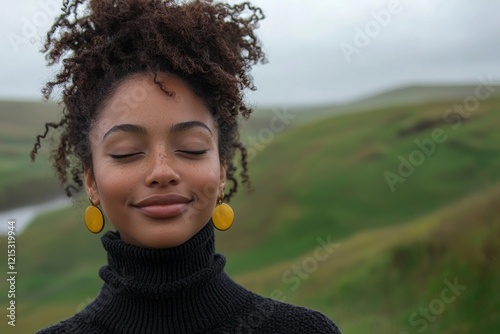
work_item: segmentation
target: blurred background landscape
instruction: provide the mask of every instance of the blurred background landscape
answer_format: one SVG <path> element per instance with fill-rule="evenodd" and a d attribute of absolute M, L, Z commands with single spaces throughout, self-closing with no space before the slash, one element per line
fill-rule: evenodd
<path fill-rule="evenodd" d="M 242 141 L 248 146 L 253 192 L 240 191 L 231 203 L 237 218 L 231 230 L 216 234 L 217 250 L 227 256 L 227 271 L 237 282 L 262 295 L 319 310 L 332 318 L 345 334 L 500 333 L 500 99 L 500 45 L 498 41 L 500 22 L 494 13 L 500 11 L 500 4 L 484 0 L 451 2 L 442 0 L 349 2 L 345 0 L 308 2 L 255 0 L 267 14 L 259 32 L 270 63 L 252 71 L 258 91 L 248 93 L 248 102 L 256 108 L 250 119 L 242 123 Z M 0 11 L 0 31 L 5 47 L 0 54 L 0 252 L 0 266 L 7 273 L 5 225 L 10 218 L 17 219 L 17 245 L 16 327 L 7 326 L 6 316 L 0 323 L 0 333 L 30 333 L 77 313 L 96 296 L 102 284 L 97 271 L 107 261 L 98 236 L 92 235 L 84 227 L 83 214 L 88 202 L 85 198 L 60 203 L 63 194 L 48 161 L 50 141 L 44 143 L 35 164 L 28 159 L 36 135 L 44 132 L 43 122 L 56 120 L 62 109 L 55 101 L 40 102 L 40 88 L 55 72 L 46 68 L 38 48 L 60 1 L 52 0 L 29 0 L 9 4 L 9 11 Z M 6 279 L 1 279 L 0 309 L 7 309 Z M 40 203 L 50 203 L 52 210 L 40 209 Z"/>
<path fill-rule="evenodd" d="M 217 233 L 217 247 L 228 259 L 227 270 L 238 282 L 259 293 L 320 310 L 336 321 L 345 333 L 417 333 L 424 329 L 431 333 L 498 333 L 500 329 L 500 265 L 500 93 L 481 101 L 468 117 L 446 113 L 455 105 L 460 105 L 477 90 L 474 86 L 410 87 L 360 101 L 356 104 L 312 109 L 260 110 L 244 126 L 247 145 L 256 152 L 250 164 L 254 192 L 239 194 L 232 204 L 237 216 L 235 226 L 227 233 Z M 86 305 L 98 292 L 102 283 L 96 272 L 107 261 L 98 237 L 87 232 L 83 223 L 84 199 L 67 208 L 39 215 L 17 239 L 17 296 L 19 333 L 29 333 L 73 314 Z M 0 169 L 2 209 L 43 201 L 61 194 L 47 162 L 43 157 L 31 165 L 28 155 L 34 135 L 47 114 L 40 111 L 51 107 L 57 115 L 57 105 L 2 101 L 0 107 L 2 141 Z M 405 159 L 414 167 L 411 173 L 400 166 Z M 459 286 L 454 293 L 442 293 L 450 284 Z M 426 99 L 422 92 L 433 91 L 434 97 Z M 388 178 L 388 171 L 405 180 Z M 493 92 L 499 92 L 500 86 L 489 86 Z M 5 253 L 6 239 L 2 237 L 1 244 Z M 428 144 L 422 149 L 415 142 Z M 371 100 L 377 107 L 367 108 Z M 435 131 L 445 134 L 436 138 Z M 7 324 L 1 323 L 2 333 Z"/>

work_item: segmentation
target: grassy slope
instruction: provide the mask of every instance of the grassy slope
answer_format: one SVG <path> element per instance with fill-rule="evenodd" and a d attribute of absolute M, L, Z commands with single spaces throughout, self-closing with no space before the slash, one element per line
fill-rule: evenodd
<path fill-rule="evenodd" d="M 409 333 L 416 333 L 428 325 L 427 333 L 498 333 L 500 329 L 500 299 L 498 295 L 498 283 L 500 276 L 500 184 L 490 189 L 464 198 L 432 214 L 401 225 L 362 231 L 339 242 L 330 257 L 320 263 L 317 270 L 310 272 L 309 277 L 300 280 L 300 284 L 289 279 L 299 274 L 282 275 L 295 266 L 301 267 L 303 274 L 311 267 L 306 259 L 314 258 L 314 252 L 305 253 L 296 259 L 280 262 L 266 268 L 236 277 L 241 283 L 265 295 L 270 295 L 274 288 L 281 290 L 287 301 L 304 305 L 313 305 L 333 318 L 346 333 L 401 333 L 404 329 Z M 431 321 L 423 322 L 419 312 L 420 308 L 429 308 L 435 299 L 441 299 L 441 292 L 446 286 L 444 281 L 454 282 L 455 278 L 460 285 L 465 285 L 466 289 L 451 303 Z M 414 311 L 419 315 L 412 319 L 418 324 L 413 327 L 409 320 Z"/>
<path fill-rule="evenodd" d="M 320 309 L 335 318 L 348 333 L 371 333 L 408 327 L 408 315 L 437 296 L 443 279 L 459 276 L 476 287 L 484 287 L 482 295 L 471 290 L 489 310 L 498 306 L 498 301 L 484 296 L 494 296 L 484 277 L 498 278 L 498 273 L 474 258 L 467 260 L 473 270 L 454 264 L 454 254 L 460 250 L 451 241 L 473 235 L 479 235 L 471 241 L 466 240 L 459 245 L 475 254 L 475 249 L 486 248 L 492 256 L 498 253 L 497 219 L 492 218 L 491 225 L 459 225 L 478 229 L 456 229 L 460 236 L 452 234 L 454 218 L 443 218 L 447 212 L 461 218 L 470 211 L 464 203 L 473 203 L 474 197 L 452 205 L 471 192 L 478 192 L 499 180 L 499 99 L 490 99 L 462 126 L 454 131 L 448 123 L 436 123 L 432 128 L 404 137 L 397 135 L 400 130 L 410 128 L 423 120 L 439 120 L 453 101 L 414 106 L 383 108 L 370 113 L 347 115 L 305 126 L 292 128 L 274 139 L 252 162 L 255 194 L 240 196 L 234 204 L 238 219 L 230 232 L 218 234 L 218 248 L 228 256 L 228 269 L 238 280 L 264 294 L 278 288 L 285 292 L 286 300 Z M 81 220 L 83 207 L 75 207 L 60 213 L 52 213 L 39 218 L 18 241 L 19 280 L 18 285 L 19 316 L 25 328 L 18 328 L 19 332 L 29 332 L 74 313 L 96 294 L 101 284 L 95 273 L 105 260 L 97 238 L 85 232 Z M 383 177 L 383 171 L 397 169 L 399 153 L 408 156 L 416 147 L 412 140 L 426 138 L 436 126 L 445 130 L 450 137 L 392 194 Z M 301 282 L 299 289 L 291 291 L 289 282 L 281 281 L 283 272 L 293 264 L 299 264 L 318 245 L 316 238 L 330 235 L 341 245 L 331 258 L 321 264 L 311 277 Z M 484 326 L 498 322 L 488 311 L 481 315 L 462 304 L 461 298 L 431 325 L 445 328 L 452 322 L 447 318 L 468 313 L 464 320 L 490 318 Z M 496 196 L 485 193 L 477 196 L 487 202 Z M 437 258 L 431 246 L 433 241 L 440 248 Z M 434 241 L 432 235 L 441 236 L 442 245 Z M 419 274 L 421 266 L 427 268 L 425 277 Z M 447 205 L 448 209 L 433 215 L 435 211 Z M 497 333 L 485 327 L 483 333 Z M 406 265 L 406 257 L 413 261 L 411 266 Z M 477 278 L 485 270 L 488 275 Z"/>
<path fill-rule="evenodd" d="M 26 204 L 37 203 L 42 199 L 46 199 L 61 194 L 47 160 L 48 153 L 46 149 L 42 148 L 41 155 L 35 163 L 31 163 L 29 155 L 37 135 L 44 131 L 44 122 L 52 121 L 57 117 L 58 111 L 57 105 L 52 103 L 8 101 L 0 101 L 0 117 L 1 121 L 0 142 L 0 210 L 16 207 Z"/>

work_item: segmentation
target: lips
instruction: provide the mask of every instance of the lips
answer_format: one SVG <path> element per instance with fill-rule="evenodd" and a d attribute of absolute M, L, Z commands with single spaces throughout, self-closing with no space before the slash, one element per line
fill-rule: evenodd
<path fill-rule="evenodd" d="M 191 201 L 191 199 L 182 195 L 178 194 L 155 194 L 147 197 L 137 202 L 132 205 L 143 214 L 149 217 L 157 219 L 163 219 L 176 217 L 185 211 L 188 205 Z"/>

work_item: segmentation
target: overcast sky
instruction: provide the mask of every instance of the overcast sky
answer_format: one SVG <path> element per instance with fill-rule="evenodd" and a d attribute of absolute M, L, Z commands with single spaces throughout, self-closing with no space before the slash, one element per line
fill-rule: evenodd
<path fill-rule="evenodd" d="M 292 106 L 298 104 L 320 104 L 344 102 L 403 85 L 434 83 L 479 83 L 479 78 L 492 75 L 495 81 L 500 81 L 500 1 L 490 0 L 391 0 L 387 1 L 377 0 L 352 1 L 346 0 L 254 0 L 262 8 L 267 16 L 258 30 L 270 63 L 254 68 L 253 75 L 258 91 L 249 95 L 250 102 L 257 106 Z M 3 6 L 0 12 L 0 31 L 2 50 L 0 54 L 0 98 L 21 98 L 40 99 L 40 88 L 55 69 L 46 69 L 44 57 L 37 50 L 41 44 L 41 37 L 49 28 L 48 13 L 53 14 L 60 1 L 54 0 L 30 0 L 14 1 L 0 0 Z"/>

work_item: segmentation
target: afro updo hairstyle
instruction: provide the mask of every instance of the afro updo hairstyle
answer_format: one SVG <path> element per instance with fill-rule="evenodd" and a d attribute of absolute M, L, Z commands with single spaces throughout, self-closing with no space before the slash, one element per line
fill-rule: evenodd
<path fill-rule="evenodd" d="M 61 13 L 47 34 L 43 50 L 50 66 L 62 61 L 62 67 L 53 80 L 46 83 L 42 91 L 45 100 L 49 100 L 54 88 L 62 89 L 63 115 L 58 123 L 45 123 L 45 133 L 37 136 L 31 155 L 33 161 L 41 145 L 40 140 L 45 139 L 50 129 L 57 130 L 58 143 L 51 151 L 52 164 L 68 198 L 81 191 L 83 186 L 83 169 L 92 167 L 89 133 L 104 103 L 118 85 L 134 73 L 154 73 L 154 83 L 167 93 L 158 77 L 159 73 L 167 73 L 183 79 L 194 92 L 203 99 L 214 118 L 219 130 L 219 153 L 221 161 L 226 161 L 226 176 L 231 185 L 225 197 L 228 201 L 238 188 L 234 158 L 237 150 L 241 151 L 239 163 L 241 182 L 249 187 L 246 149 L 239 140 L 238 117 L 248 118 L 252 110 L 243 101 L 243 89 L 255 90 L 249 71 L 253 65 L 267 61 L 254 31 L 264 16 L 260 8 L 252 6 L 249 2 L 233 6 L 206 0 L 185 1 L 165 0 L 64 0 Z"/>

